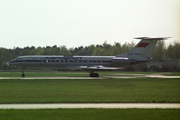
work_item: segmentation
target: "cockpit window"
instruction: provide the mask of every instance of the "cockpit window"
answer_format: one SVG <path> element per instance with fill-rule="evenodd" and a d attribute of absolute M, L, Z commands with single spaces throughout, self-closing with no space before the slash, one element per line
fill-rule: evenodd
<path fill-rule="evenodd" d="M 15 60 L 19 60 L 23 58 L 18 58 L 20 57 L 16 58 Z"/>

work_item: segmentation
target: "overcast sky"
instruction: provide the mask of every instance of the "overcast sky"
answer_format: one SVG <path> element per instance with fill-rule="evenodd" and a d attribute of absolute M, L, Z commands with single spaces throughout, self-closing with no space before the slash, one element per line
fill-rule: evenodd
<path fill-rule="evenodd" d="M 33 46 L 37 47 L 39 46 L 43 47 L 56 45 L 59 46 L 65 45 L 67 48 L 83 46 L 87 46 L 93 44 L 101 44 L 105 41 L 110 44 L 114 44 L 114 42 L 118 42 L 122 43 L 134 41 L 135 44 L 140 40 L 134 40 L 133 37 L 144 37 L 148 36 L 155 37 L 173 37 L 165 43 L 172 43 L 173 40 L 179 40 L 180 36 L 180 0 L 0 0 L 0 47 L 8 48 Z"/>

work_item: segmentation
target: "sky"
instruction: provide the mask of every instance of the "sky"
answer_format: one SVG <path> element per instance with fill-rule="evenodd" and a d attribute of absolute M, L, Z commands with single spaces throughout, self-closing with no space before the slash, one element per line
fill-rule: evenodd
<path fill-rule="evenodd" d="M 53 45 L 62 46 L 64 45 L 68 48 L 76 48 L 74 47 L 102 44 L 106 41 L 108 43 L 113 45 L 116 42 L 120 42 L 121 44 L 133 42 L 136 43 L 140 41 L 132 38 L 139 37 L 173 37 L 165 42 L 168 44 L 173 43 L 174 40 L 179 41 L 180 39 L 180 0 L 0 0 L 0 47 L 14 49 L 12 48 L 18 47 L 23 48 L 29 46 L 29 47 L 33 46 L 38 47 L 55 46 Z"/>

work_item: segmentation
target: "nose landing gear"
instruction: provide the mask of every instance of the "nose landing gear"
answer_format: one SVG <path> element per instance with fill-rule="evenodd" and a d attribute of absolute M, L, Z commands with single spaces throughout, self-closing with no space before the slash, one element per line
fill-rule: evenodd
<path fill-rule="evenodd" d="M 24 71 L 22 69 L 22 77 L 25 77 Z"/>

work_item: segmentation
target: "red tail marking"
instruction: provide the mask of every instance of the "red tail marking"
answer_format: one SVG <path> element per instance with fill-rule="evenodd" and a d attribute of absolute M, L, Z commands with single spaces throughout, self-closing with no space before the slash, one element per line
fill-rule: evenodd
<path fill-rule="evenodd" d="M 150 44 L 148 43 L 141 43 L 136 47 L 144 47 L 144 48 L 148 46 Z"/>

